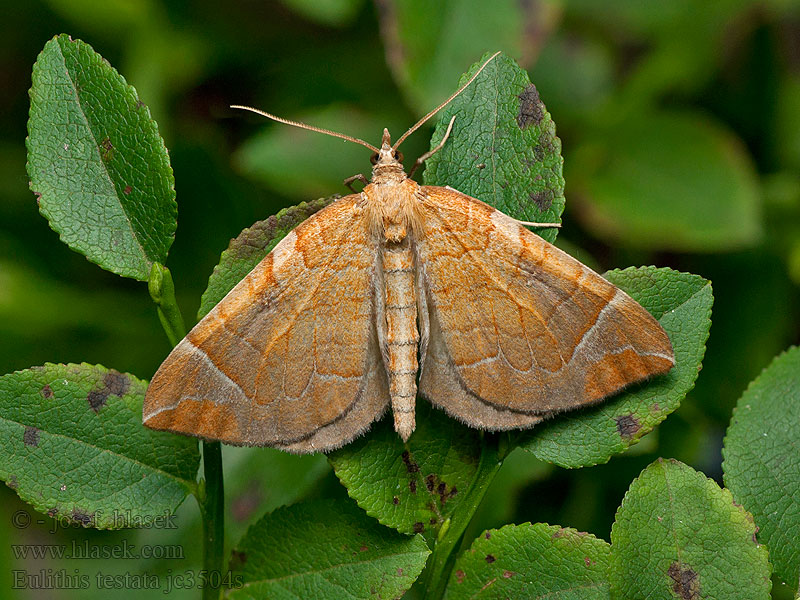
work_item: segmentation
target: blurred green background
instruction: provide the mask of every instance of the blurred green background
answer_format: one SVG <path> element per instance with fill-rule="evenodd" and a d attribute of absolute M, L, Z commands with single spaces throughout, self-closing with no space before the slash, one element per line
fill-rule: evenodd
<path fill-rule="evenodd" d="M 283 116 L 331 128 L 377 143 L 384 125 L 397 135 L 455 88 L 460 75 L 487 50 L 502 49 L 527 68 L 557 126 L 564 152 L 567 206 L 558 244 L 597 270 L 651 263 L 701 275 L 713 281 L 715 302 L 703 372 L 681 407 L 634 449 L 603 466 L 573 471 L 551 468 L 518 451 L 506 462 L 466 538 L 509 522 L 542 521 L 589 531 L 607 540 L 615 511 L 632 479 L 658 456 L 678 458 L 721 483 L 720 446 L 737 398 L 773 356 L 798 341 L 800 265 L 800 3 L 795 0 L 671 0 L 655 3 L 632 0 L 441 0 L 286 0 L 280 1 L 38 0 L 4 5 L 0 27 L 0 372 L 4 373 L 48 362 L 95 362 L 148 379 L 170 349 L 144 285 L 106 273 L 65 247 L 39 214 L 25 174 L 25 140 L 31 68 L 45 42 L 62 31 L 88 42 L 133 84 L 159 124 L 175 173 L 180 220 L 169 260 L 186 320 L 192 324 L 208 277 L 230 239 L 252 223 L 300 201 L 344 191 L 342 178 L 369 169 L 368 152 L 358 146 L 278 125 L 226 108 L 230 103 L 250 104 Z M 155 573 L 162 589 L 114 591 L 122 597 L 162 597 L 168 575 L 199 568 L 197 508 L 190 498 L 180 510 L 178 530 L 103 532 L 73 530 L 51 534 L 49 518 L 20 530 L 0 516 L 0 559 L 12 569 L 0 569 L 0 595 L 14 585 L 12 570 L 90 575 L 89 590 L 14 591 L 11 598 L 107 598 L 108 590 L 97 590 L 96 574 Z M 229 543 L 235 543 L 252 520 L 276 506 L 308 496 L 345 496 L 323 457 L 293 457 L 269 450 L 225 448 Z M 84 543 L 178 544 L 186 558 L 144 561 L 40 559 L 14 557 L 15 543 Z M 430 127 L 411 137 L 402 150 L 412 160 L 427 149 Z M 9 488 L 1 489 L 5 516 L 27 508 Z M 179 590 L 176 596 L 198 597 L 198 590 Z M 776 582 L 774 596 L 782 599 L 785 588 Z"/>

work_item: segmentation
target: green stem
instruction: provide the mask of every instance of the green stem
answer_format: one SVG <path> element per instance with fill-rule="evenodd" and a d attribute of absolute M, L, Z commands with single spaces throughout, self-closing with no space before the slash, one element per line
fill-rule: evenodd
<path fill-rule="evenodd" d="M 203 519 L 203 566 L 206 584 L 203 588 L 202 596 L 204 600 L 218 600 L 222 587 L 208 584 L 224 580 L 224 495 L 221 447 L 219 442 L 202 441 L 204 478 L 200 482 L 195 494 L 198 501 Z M 159 318 L 170 342 L 174 347 L 185 335 L 186 331 L 184 322 L 176 301 L 174 284 L 170 271 L 163 265 L 154 262 L 148 282 L 148 290 L 157 307 Z"/>
<path fill-rule="evenodd" d="M 487 435 L 483 438 L 482 449 L 476 474 L 471 485 L 453 515 L 441 527 L 426 570 L 423 587 L 426 600 L 437 600 L 443 597 L 456 557 L 455 552 L 459 545 L 466 529 L 473 517 L 501 465 L 506 453 L 505 449 L 499 447 L 499 442 L 505 438 Z"/>
<path fill-rule="evenodd" d="M 200 500 L 201 513 L 203 517 L 204 557 L 203 565 L 207 577 L 202 596 L 203 600 L 218 600 L 223 588 L 209 584 L 213 582 L 223 581 L 225 575 L 224 550 L 224 494 L 221 446 L 220 442 L 202 441 L 203 452 L 204 483 Z"/>
<path fill-rule="evenodd" d="M 154 263 L 151 269 L 150 277 L 148 281 L 148 289 L 152 299 L 156 303 L 159 319 L 171 344 L 175 346 L 186 334 L 183 318 L 177 305 L 173 280 L 169 269 L 158 263 Z"/>

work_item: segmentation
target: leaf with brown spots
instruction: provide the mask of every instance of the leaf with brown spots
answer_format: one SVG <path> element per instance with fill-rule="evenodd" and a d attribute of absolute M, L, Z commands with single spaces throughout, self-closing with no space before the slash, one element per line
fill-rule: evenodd
<path fill-rule="evenodd" d="M 30 186 L 37 196 L 40 211 L 66 244 L 106 270 L 143 281 L 148 280 L 153 263 L 165 263 L 175 233 L 177 212 L 173 175 L 166 149 L 148 109 L 139 99 L 133 87 L 87 44 L 60 34 L 45 45 L 33 68 L 27 143 Z"/>
<path fill-rule="evenodd" d="M 196 440 L 152 431 L 141 426 L 141 413 L 146 383 L 132 376 L 99 366 L 48 364 L 0 377 L 0 478 L 43 514 L 60 515 L 83 526 L 103 529 L 118 528 L 123 524 L 113 517 L 123 513 L 133 519 L 174 512 L 189 492 L 194 490 L 199 458 Z"/>
<path fill-rule="evenodd" d="M 446 185 L 484 202 L 517 219 L 536 222 L 559 222 L 565 203 L 562 170 L 561 142 L 556 135 L 554 123 L 525 71 L 509 57 L 501 55 L 492 61 L 467 89 L 442 111 L 431 142 L 432 149 L 439 143 L 452 117 L 456 116 L 450 137 L 444 147 L 426 162 L 424 180 L 427 185 Z M 557 229 L 536 229 L 538 235 L 551 242 L 555 240 Z M 462 77 L 462 84 L 471 76 L 486 56 Z"/>
<path fill-rule="evenodd" d="M 337 475 L 350 494 L 367 513 L 386 525 L 404 533 L 424 532 L 425 536 L 435 535 L 442 523 L 458 510 L 460 498 L 459 491 L 468 489 L 477 472 L 481 449 L 480 432 L 462 425 L 420 399 L 417 403 L 417 427 L 407 443 L 403 443 L 392 428 L 391 418 L 383 420 L 374 426 L 369 435 L 358 439 L 349 445 L 328 455 Z"/>
<path fill-rule="evenodd" d="M 446 600 L 505 598 L 557 598 L 581 600 L 610 600 L 607 576 L 609 546 L 606 542 L 591 535 L 550 525 L 525 523 L 521 525 L 508 525 L 480 536 L 473 542 L 472 546 L 457 559 L 445 593 Z"/>
<path fill-rule="evenodd" d="M 614 597 L 622 600 L 648 598 L 678 598 L 682 600 L 697 600 L 708 598 L 716 600 L 769 600 L 771 571 L 766 549 L 755 540 L 756 528 L 751 515 L 734 503 L 730 492 L 686 465 L 674 460 L 659 459 L 644 470 L 631 485 L 618 511 L 611 533 L 611 565 L 609 576 Z"/>

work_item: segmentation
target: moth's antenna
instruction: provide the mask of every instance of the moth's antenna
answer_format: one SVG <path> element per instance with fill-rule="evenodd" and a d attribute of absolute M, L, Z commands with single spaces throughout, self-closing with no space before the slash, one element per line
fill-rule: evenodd
<path fill-rule="evenodd" d="M 486 60 L 471 78 L 464 84 L 446 100 L 422 118 L 399 138 L 392 147 L 392 150 L 396 150 L 403 141 L 423 124 L 448 104 L 466 89 L 477 77 L 481 72 L 501 51 L 498 51 Z"/>
<path fill-rule="evenodd" d="M 379 149 L 363 140 L 330 130 L 305 124 L 303 123 L 282 118 L 261 110 L 252 107 L 240 105 L 231 105 L 229 108 L 245 110 L 261 115 L 278 122 L 308 130 L 336 137 L 365 146 L 373 152 L 378 153 Z"/>

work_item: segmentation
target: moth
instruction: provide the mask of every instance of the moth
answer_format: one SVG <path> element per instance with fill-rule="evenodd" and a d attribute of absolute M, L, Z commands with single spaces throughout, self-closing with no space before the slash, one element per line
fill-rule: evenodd
<path fill-rule="evenodd" d="M 472 82 L 494 55 L 458 91 L 393 143 L 386 129 L 379 148 L 354 138 L 244 107 L 282 122 L 347 139 L 373 150 L 371 180 L 356 175 L 345 182 L 364 180 L 363 191 L 340 198 L 298 225 L 188 333 L 161 365 L 147 389 L 142 418 L 148 427 L 241 445 L 266 445 L 297 453 L 332 450 L 356 438 L 391 407 L 396 431 L 405 442 L 415 429 L 415 403 L 418 392 L 437 407 L 474 428 L 495 431 L 530 427 L 554 414 L 596 403 L 629 385 L 669 371 L 675 363 L 671 342 L 657 321 L 633 299 L 587 267 L 528 230 L 525 225 L 551 225 L 520 222 L 476 199 L 449 187 L 419 185 L 405 173 L 397 146 Z M 444 145 L 453 123 L 452 119 L 442 143 L 416 161 L 415 167 Z"/>

